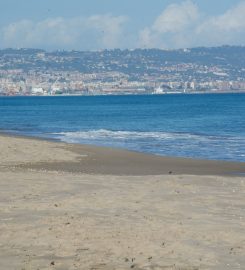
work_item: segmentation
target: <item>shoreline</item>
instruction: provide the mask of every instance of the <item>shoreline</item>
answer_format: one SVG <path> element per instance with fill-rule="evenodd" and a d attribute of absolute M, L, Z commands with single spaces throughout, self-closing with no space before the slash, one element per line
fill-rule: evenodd
<path fill-rule="evenodd" d="M 9 97 L 70 97 L 86 97 L 113 96 L 140 96 L 165 95 L 191 95 L 220 94 L 245 94 L 245 88 L 244 90 L 230 91 L 206 91 L 200 92 L 202 91 L 190 92 L 177 92 L 153 93 L 148 93 L 144 94 L 140 93 L 130 93 L 122 94 L 124 93 L 102 94 L 84 95 L 80 94 L 74 95 L 76 94 L 70 94 L 50 95 L 0 95 L 0 98 Z"/>
<path fill-rule="evenodd" d="M 7 141 L 9 138 L 21 140 L 26 143 L 38 141 L 41 143 L 50 143 L 50 146 L 62 149 L 71 153 L 77 157 L 72 160 L 65 161 L 63 160 L 51 160 L 47 161 L 43 160 L 32 161 L 23 163 L 15 164 L 15 166 L 24 169 L 29 169 L 53 171 L 61 171 L 75 173 L 114 175 L 165 175 L 169 174 L 208 175 L 216 175 L 239 176 L 245 175 L 245 162 L 238 162 L 214 160 L 207 160 L 188 158 L 162 156 L 115 148 L 91 145 L 75 144 L 65 143 L 58 139 L 34 137 L 30 136 L 18 135 L 1 132 L 0 137 L 4 137 Z"/>

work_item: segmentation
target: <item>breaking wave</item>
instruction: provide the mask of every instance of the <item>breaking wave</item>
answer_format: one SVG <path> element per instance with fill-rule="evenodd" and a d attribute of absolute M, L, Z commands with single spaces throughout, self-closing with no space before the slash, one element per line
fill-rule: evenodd
<path fill-rule="evenodd" d="M 178 156 L 210 159 L 233 160 L 235 155 L 237 161 L 245 161 L 245 137 L 225 136 L 216 136 L 201 134 L 182 133 L 170 132 L 149 132 L 127 131 L 117 131 L 102 129 L 96 130 L 53 133 L 53 137 L 65 142 L 72 143 L 90 144 L 97 145 L 123 148 L 136 151 L 168 156 Z"/>

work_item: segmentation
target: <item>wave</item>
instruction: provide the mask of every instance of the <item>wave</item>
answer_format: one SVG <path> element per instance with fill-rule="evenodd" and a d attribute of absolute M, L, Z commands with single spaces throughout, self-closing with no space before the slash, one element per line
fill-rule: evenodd
<path fill-rule="evenodd" d="M 195 158 L 213 159 L 222 160 L 245 161 L 245 137 L 217 135 L 196 134 L 190 133 L 166 132 L 160 132 L 118 131 L 102 129 L 96 130 L 53 133 L 53 137 L 65 142 L 72 143 L 91 144 L 105 146 L 116 147 L 159 155 L 168 156 L 190 157 Z"/>
<path fill-rule="evenodd" d="M 61 139 L 66 140 L 76 141 L 82 139 L 86 139 L 84 140 L 91 139 L 89 140 L 98 139 L 110 139 L 123 140 L 128 139 L 133 140 L 131 139 L 138 140 L 145 139 L 170 140 L 183 139 L 188 140 L 192 139 L 201 141 L 214 140 L 220 140 L 220 136 L 207 135 L 197 134 L 186 133 L 166 132 L 158 132 L 124 131 L 115 131 L 103 129 L 98 130 L 80 131 L 71 132 L 67 132 L 53 133 L 53 135 L 57 136 Z M 238 138 L 234 139 L 237 140 Z"/>

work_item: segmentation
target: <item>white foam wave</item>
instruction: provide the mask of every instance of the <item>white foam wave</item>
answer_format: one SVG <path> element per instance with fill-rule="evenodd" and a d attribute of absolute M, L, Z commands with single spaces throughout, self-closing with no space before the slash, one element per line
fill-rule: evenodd
<path fill-rule="evenodd" d="M 236 144 L 245 144 L 245 137 L 223 136 L 219 136 L 200 134 L 183 133 L 171 132 L 151 132 L 129 131 L 115 131 L 103 129 L 98 130 L 80 131 L 72 132 L 68 132 L 54 133 L 53 135 L 58 138 L 66 142 L 72 142 L 95 141 L 115 141 L 119 142 L 128 141 L 169 141 L 167 142 L 176 141 L 187 141 L 191 143 L 204 143 L 219 144 L 223 141 L 234 146 Z"/>
<path fill-rule="evenodd" d="M 77 140 L 100 139 L 107 139 L 122 140 L 129 139 L 133 140 L 142 139 L 157 139 L 157 140 L 161 139 L 165 140 L 178 139 L 199 139 L 197 140 L 205 139 L 207 136 L 198 135 L 186 133 L 181 133 L 159 132 L 147 132 L 125 131 L 113 131 L 104 129 L 100 129 L 98 130 L 81 131 L 73 132 L 65 132 L 57 133 L 53 134 L 55 135 L 62 139 L 67 140 Z M 214 135 L 212 138 L 215 139 Z"/>
<path fill-rule="evenodd" d="M 174 132 L 149 132 L 127 131 L 115 131 L 103 129 L 96 130 L 54 133 L 52 136 L 65 142 L 72 143 L 79 143 L 100 145 L 125 148 L 127 149 L 156 154 L 165 155 L 180 156 L 228 160 L 235 160 L 244 161 L 245 145 L 245 137 L 227 136 L 215 136 L 203 134 L 180 133 Z"/>

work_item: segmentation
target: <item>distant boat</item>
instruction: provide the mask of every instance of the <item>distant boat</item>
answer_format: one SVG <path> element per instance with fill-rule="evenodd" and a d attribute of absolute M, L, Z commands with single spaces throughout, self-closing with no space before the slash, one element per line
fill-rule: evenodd
<path fill-rule="evenodd" d="M 164 94 L 165 93 L 163 89 L 159 86 L 158 88 L 154 89 L 153 95 L 154 94 Z"/>

